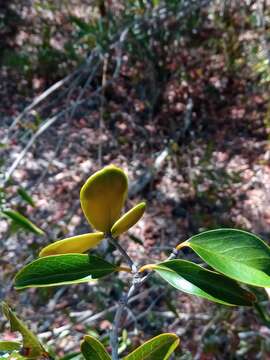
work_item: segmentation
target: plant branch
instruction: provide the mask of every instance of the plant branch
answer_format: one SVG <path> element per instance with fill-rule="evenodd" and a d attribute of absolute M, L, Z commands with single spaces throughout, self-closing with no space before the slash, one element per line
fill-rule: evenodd
<path fill-rule="evenodd" d="M 115 239 L 110 235 L 108 235 L 107 239 L 121 254 L 127 263 L 130 267 L 132 271 L 132 273 L 137 273 L 137 267 L 135 263 L 133 261 L 129 256 L 127 253 Z"/>
<path fill-rule="evenodd" d="M 61 111 L 57 114 L 43 122 L 42 124 L 36 132 L 30 139 L 27 144 L 24 148 L 19 154 L 13 163 L 7 171 L 5 175 L 5 177 L 4 182 L 2 186 L 4 186 L 10 178 L 13 173 L 16 169 L 36 140 L 39 136 L 43 134 L 47 129 L 64 115 L 64 114 L 75 106 L 77 106 L 76 102 L 75 105 L 73 105 L 67 109 L 65 109 Z M 80 101 L 81 104 L 86 102 L 84 101 Z"/>
<path fill-rule="evenodd" d="M 25 108 L 14 120 L 11 125 L 8 131 L 12 131 L 15 127 L 25 115 L 29 112 L 36 106 L 54 92 L 69 81 L 76 75 L 78 71 L 75 71 L 75 72 L 58 81 L 51 86 L 45 91 L 35 98 L 32 103 Z"/>
<path fill-rule="evenodd" d="M 136 267 L 136 271 L 131 273 L 133 273 L 132 281 L 127 293 L 122 296 L 119 302 L 118 307 L 115 314 L 113 325 L 110 338 L 110 342 L 112 350 L 112 360 L 119 360 L 118 353 L 118 336 L 122 317 L 126 307 L 128 306 L 130 300 L 142 285 L 146 282 L 153 272 L 153 271 L 148 272 L 146 275 L 144 271 L 138 271 L 136 266 L 132 260 L 128 255 L 124 249 L 110 236 L 109 241 L 119 250 L 131 267 L 131 268 Z M 180 250 L 174 248 L 172 252 L 167 259 L 167 261 L 174 259 L 178 256 Z"/>

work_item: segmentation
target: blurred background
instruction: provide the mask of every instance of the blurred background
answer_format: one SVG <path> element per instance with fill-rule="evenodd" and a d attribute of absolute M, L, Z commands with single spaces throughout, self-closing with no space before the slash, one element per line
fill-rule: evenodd
<path fill-rule="evenodd" d="M 111 276 L 94 285 L 80 285 L 15 292 L 11 279 L 22 266 L 36 257 L 40 248 L 55 240 L 90 231 L 81 210 L 79 200 L 79 189 L 91 173 L 110 163 L 123 167 L 130 179 L 130 194 L 126 209 L 143 200 L 147 200 L 147 211 L 142 220 L 119 240 L 139 265 L 166 258 L 175 245 L 200 231 L 222 227 L 235 227 L 255 232 L 268 242 L 270 231 L 270 147 L 269 138 L 270 116 L 270 2 L 261 0 L 72 0 L 68 1 L 36 0 L 0 0 L 0 212 L 0 298 L 8 301 L 21 317 L 28 321 L 44 342 L 59 358 L 76 353 L 84 333 L 96 334 L 109 347 L 108 334 L 114 314 L 114 306 L 128 282 L 127 275 Z M 122 354 L 149 338 L 162 332 L 176 332 L 181 338 L 181 346 L 174 359 L 270 359 L 270 339 L 269 300 L 264 290 L 256 291 L 260 301 L 258 309 L 228 308 L 169 289 L 162 280 L 152 277 L 133 301 L 124 323 L 120 341 Z M 1 314 L 0 319 L 1 338 L 10 339 L 14 338 Z M 112 249 L 104 245 L 94 251 L 110 259 Z M 186 252 L 187 258 L 200 262 L 193 254 Z M 114 252 L 115 261 L 121 260 L 118 252 Z"/>

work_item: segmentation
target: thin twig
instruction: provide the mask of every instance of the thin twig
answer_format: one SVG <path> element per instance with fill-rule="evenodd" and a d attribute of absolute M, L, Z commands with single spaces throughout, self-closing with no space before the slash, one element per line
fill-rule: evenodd
<path fill-rule="evenodd" d="M 227 311 L 227 309 L 225 308 L 220 308 L 222 309 L 218 311 L 205 326 L 202 331 L 200 337 L 201 341 L 198 343 L 200 344 L 197 351 L 196 355 L 194 356 L 194 360 L 198 360 L 201 359 L 203 350 L 203 341 L 202 341 L 204 337 L 214 324 L 215 325 L 218 321 L 218 320 L 222 318 Z"/>
<path fill-rule="evenodd" d="M 88 325 L 93 323 L 103 318 L 109 313 L 113 312 L 118 309 L 118 304 L 116 304 L 98 313 L 94 314 L 95 315 L 89 314 L 85 315 L 78 318 L 78 322 L 82 324 L 83 323 Z M 128 302 L 129 305 L 138 300 L 146 296 L 152 291 L 153 291 L 154 286 L 153 286 L 148 289 L 147 289 L 140 293 L 130 298 Z M 71 329 L 73 326 L 73 324 L 68 324 L 63 326 L 62 326 L 53 330 L 53 335 L 58 336 L 64 331 Z M 71 317 L 75 316 L 71 312 Z"/>
<path fill-rule="evenodd" d="M 137 271 L 133 273 L 132 281 L 129 289 L 127 293 L 122 296 L 118 304 L 113 323 L 110 339 L 110 343 L 112 350 L 112 360 L 119 360 L 118 353 L 119 342 L 118 341 L 118 335 L 120 327 L 121 321 L 125 308 L 128 306 L 129 300 L 147 280 L 151 275 L 153 271 L 148 272 L 146 275 L 142 272 Z M 130 264 L 134 264 L 134 263 L 124 249 L 113 239 L 115 241 L 108 240 L 116 246 L 125 258 Z M 180 251 L 174 248 L 167 260 L 171 260 L 177 257 Z"/>
<path fill-rule="evenodd" d="M 100 113 L 98 127 L 98 136 L 99 140 L 98 149 L 98 161 L 99 167 L 102 167 L 102 154 L 103 150 L 102 143 L 102 134 L 105 128 L 104 116 L 105 96 L 105 90 L 107 82 L 107 72 L 108 64 L 109 54 L 105 54 L 103 62 L 102 76 L 101 89 L 102 87 L 101 94 L 101 98 Z"/>
<path fill-rule="evenodd" d="M 11 125 L 8 131 L 12 131 L 14 128 L 26 114 L 55 91 L 68 82 L 77 72 L 76 70 L 74 73 L 69 75 L 55 83 L 45 91 L 35 98 L 32 103 L 25 108 L 14 120 Z"/>
<path fill-rule="evenodd" d="M 151 302 L 151 303 L 147 308 L 146 310 L 142 312 L 136 317 L 134 315 L 134 319 L 131 319 L 126 325 L 126 327 L 130 326 L 132 323 L 136 321 L 136 323 L 141 319 L 145 318 L 154 307 L 161 298 L 165 295 L 164 291 L 162 291 L 162 288 L 159 288 L 157 292 L 158 294 Z"/>
<path fill-rule="evenodd" d="M 127 253 L 115 239 L 110 235 L 108 235 L 107 239 L 122 255 L 126 261 L 127 263 L 130 267 L 133 273 L 137 273 L 137 267 L 133 261 L 129 256 Z"/>
<path fill-rule="evenodd" d="M 128 34 L 130 30 L 130 28 L 126 27 L 122 32 L 119 37 L 119 41 L 114 45 L 116 53 L 116 64 L 115 69 L 113 74 L 113 78 L 117 78 L 119 75 L 121 69 L 122 59 L 123 46 Z"/>
<path fill-rule="evenodd" d="M 79 74 L 85 70 L 85 66 L 88 67 L 91 63 L 93 55 L 94 53 L 96 56 L 98 49 L 94 48 L 89 55 L 86 60 L 85 63 L 78 67 L 73 73 L 68 75 L 62 79 L 58 81 L 51 86 L 42 93 L 35 98 L 32 103 L 27 106 L 14 120 L 11 125 L 9 129 L 10 133 L 26 114 L 34 108 L 49 96 L 65 84 L 69 82 L 75 75 Z"/>
<path fill-rule="evenodd" d="M 31 138 L 25 147 L 20 153 L 13 163 L 7 171 L 5 175 L 5 177 L 3 185 L 5 185 L 17 167 L 23 159 L 29 150 L 35 142 L 39 136 L 45 132 L 48 128 L 58 120 L 68 111 L 75 106 L 77 106 L 77 102 L 75 105 L 73 105 L 67 109 L 63 110 L 54 116 L 46 120 L 40 127 L 37 131 Z M 85 101 L 81 101 L 82 104 Z"/>
<path fill-rule="evenodd" d="M 75 104 L 76 105 L 72 108 L 71 113 L 69 118 L 72 119 L 77 109 L 78 105 L 80 105 L 81 100 L 85 92 L 92 81 L 94 76 L 95 75 L 99 65 L 98 61 L 97 64 L 94 65 L 88 77 L 77 98 Z M 91 60 L 91 64 L 94 59 L 96 54 L 94 52 Z"/>

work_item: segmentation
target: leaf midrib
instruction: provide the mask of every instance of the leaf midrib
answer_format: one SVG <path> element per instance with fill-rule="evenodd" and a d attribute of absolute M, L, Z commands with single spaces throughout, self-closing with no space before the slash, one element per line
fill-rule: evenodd
<path fill-rule="evenodd" d="M 52 275 L 43 276 L 39 276 L 35 277 L 35 281 L 42 280 L 46 281 L 45 280 L 45 279 L 49 281 L 51 278 L 51 280 L 60 275 L 63 276 L 63 275 L 67 275 L 68 276 L 69 274 L 80 275 L 84 275 L 87 270 L 83 270 L 85 271 L 74 271 L 71 273 L 64 273 Z M 94 270 L 96 274 L 97 272 L 101 273 L 108 270 L 112 270 L 115 271 L 115 269 L 113 268 L 107 268 L 103 269 L 98 269 Z M 26 282 L 22 280 L 21 282 L 20 282 L 18 278 L 17 284 L 18 283 L 25 283 Z M 90 272 L 89 274 L 82 277 L 86 277 L 92 274 Z M 30 283 L 34 283 L 34 280 L 33 282 Z M 22 274 L 21 276 L 23 276 Z M 74 280 L 76 280 L 75 278 Z M 69 281 L 68 279 L 67 281 Z M 73 281 L 72 279 L 71 281 Z"/>
<path fill-rule="evenodd" d="M 263 270 L 258 269 L 255 267 L 251 267 L 251 266 L 246 264 L 241 261 L 238 262 L 234 259 L 229 259 L 232 262 L 237 264 L 239 263 L 243 266 L 244 266 L 248 268 L 253 270 L 251 271 L 255 271 L 269 277 L 269 282 L 270 280 L 270 276 L 262 271 Z M 220 253 L 216 254 L 208 250 L 207 250 L 200 246 L 196 244 L 195 243 L 195 247 L 202 249 L 205 252 L 210 253 L 213 257 L 213 255 L 220 258 L 224 261 L 224 259 L 228 261 L 228 257 L 220 255 Z M 238 278 L 232 276 L 228 276 L 229 277 L 237 281 L 243 281 Z M 196 250 L 191 246 L 192 244 L 191 242 L 186 244 L 190 247 L 196 252 Z M 256 286 L 260 286 L 256 283 L 252 283 L 252 285 Z M 222 274 L 227 275 L 220 271 Z M 266 287 L 266 285 L 262 286 L 265 287 Z M 211 264 L 210 265 L 213 267 Z M 251 284 L 250 282 L 249 284 Z"/>
<path fill-rule="evenodd" d="M 256 271 L 261 271 L 261 270 L 246 264 L 241 260 L 237 261 L 237 259 L 224 256 L 220 252 L 216 253 L 208 249 L 206 249 L 201 246 L 197 244 L 194 244 L 195 246 L 196 247 L 215 256 L 218 256 L 222 258 L 223 259 L 228 259 L 233 262 L 240 263 L 246 266 L 258 270 Z M 267 257 L 256 257 L 252 259 L 267 259 Z M 191 241 L 190 243 L 187 243 L 189 247 L 190 247 L 194 250 L 192 246 L 193 245 Z M 270 256 L 269 259 L 270 261 Z M 192 245 L 189 245 L 190 244 Z"/>
<path fill-rule="evenodd" d="M 152 355 L 156 350 L 160 350 L 160 348 L 161 348 L 165 345 L 169 344 L 169 342 L 171 341 L 167 340 L 165 342 L 159 345 L 152 350 L 152 348 L 145 356 L 143 353 L 143 349 L 141 349 L 139 353 L 144 357 L 139 360 L 145 360 L 145 359 L 147 360 L 147 357 Z M 178 340 L 176 339 L 172 342 L 171 346 Z M 132 358 L 126 357 L 128 358 L 124 359 L 125 360 L 132 360 Z M 133 358 L 136 355 L 131 354 Z M 166 355 L 168 354 L 169 349 L 170 350 L 169 348 Z M 134 358 L 135 360 L 137 359 L 135 358 Z M 134 351 L 136 351 L 135 349 Z"/>
<path fill-rule="evenodd" d="M 201 289 L 198 285 L 194 284 L 189 280 L 185 279 L 183 276 L 179 275 L 177 276 L 180 276 L 185 280 L 191 284 L 199 290 L 203 292 L 205 294 L 201 294 L 200 296 L 208 300 L 212 299 L 219 303 L 224 304 L 230 306 L 236 306 L 236 304 L 228 302 L 219 298 L 218 297 L 208 293 L 204 290 Z M 193 292 L 185 290 L 180 290 L 187 293 L 191 295 L 195 295 Z M 170 272 L 169 271 L 176 273 L 175 271 L 171 271 L 171 269 L 165 269 L 160 267 L 160 269 Z M 235 296 L 235 293 L 231 292 L 228 292 L 231 294 Z M 167 281 L 169 280 L 164 280 Z"/>

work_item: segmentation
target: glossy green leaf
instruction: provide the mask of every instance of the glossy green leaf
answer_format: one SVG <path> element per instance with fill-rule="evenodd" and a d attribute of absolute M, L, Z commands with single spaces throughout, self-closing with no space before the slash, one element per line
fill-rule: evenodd
<path fill-rule="evenodd" d="M 33 199 L 24 188 L 19 188 L 18 190 L 18 194 L 20 195 L 23 200 L 33 207 L 35 207 L 35 204 Z"/>
<path fill-rule="evenodd" d="M 143 215 L 145 210 L 146 204 L 147 203 L 143 202 L 134 207 L 126 213 L 119 219 L 115 222 L 111 230 L 112 237 L 116 237 L 130 229 L 133 226 L 138 222 Z"/>
<path fill-rule="evenodd" d="M 9 210 L 3 210 L 1 211 L 5 216 L 9 218 L 16 224 L 22 228 L 38 235 L 44 235 L 44 231 L 38 227 L 36 225 L 23 215 L 16 211 L 7 209 Z"/>
<path fill-rule="evenodd" d="M 2 303 L 2 306 L 3 312 L 7 319 L 9 320 L 11 328 L 11 331 L 19 331 L 22 336 L 23 340 L 23 344 L 22 351 L 27 349 L 27 357 L 25 354 L 24 356 L 31 359 L 36 359 L 47 355 L 46 351 L 39 341 L 37 337 L 28 328 L 16 315 L 9 307 L 6 303 Z"/>
<path fill-rule="evenodd" d="M 174 287 L 181 291 L 207 299 L 211 301 L 227 305 L 236 305 L 251 306 L 255 300 L 255 296 L 251 293 L 241 288 L 235 281 L 215 272 L 211 271 L 191 262 L 183 260 L 171 260 L 155 265 L 151 265 L 151 268 L 155 271 L 165 280 Z"/>
<path fill-rule="evenodd" d="M 115 221 L 119 219 L 123 205 L 127 195 L 128 183 L 127 177 L 122 169 L 115 167 L 117 166 L 110 165 L 95 173 L 88 179 L 81 189 L 80 194 L 81 205 L 86 218 L 93 227 L 98 230 L 105 233 L 109 233 Z"/>
<path fill-rule="evenodd" d="M 104 238 L 104 234 L 100 232 L 96 232 L 94 233 L 89 233 L 76 236 L 57 241 L 48 245 L 40 251 L 39 256 L 40 257 L 48 256 L 52 255 L 72 253 L 83 253 L 92 248 L 98 245 Z"/>
<path fill-rule="evenodd" d="M 27 265 L 16 274 L 15 281 L 15 289 L 21 289 L 29 287 L 42 287 L 73 284 L 84 282 L 88 282 L 94 279 L 101 278 L 119 269 L 116 266 L 98 257 L 94 256 L 79 254 L 66 254 L 62 255 L 54 255 L 40 258 Z"/>
<path fill-rule="evenodd" d="M 93 337 L 88 335 L 87 334 L 84 338 L 83 342 L 81 344 L 81 350 L 83 355 L 86 360 L 111 360 L 111 358 L 103 345 L 100 341 Z"/>
<path fill-rule="evenodd" d="M 241 230 L 229 229 L 219 229 L 217 230 L 207 231 L 192 237 L 189 240 L 182 244 L 190 247 L 208 264 L 213 268 L 231 278 L 241 282 L 256 286 L 265 287 L 270 287 L 270 249 L 268 245 L 261 240 L 258 236 Z"/>
<path fill-rule="evenodd" d="M 165 333 L 157 336 L 151 339 L 143 344 L 125 357 L 123 360 L 167 360 L 177 347 L 180 341 L 176 334 L 170 333 Z"/>
<path fill-rule="evenodd" d="M 9 352 L 17 350 L 21 350 L 20 349 L 22 346 L 22 344 L 16 341 L 10 341 L 0 340 L 0 352 Z"/>

